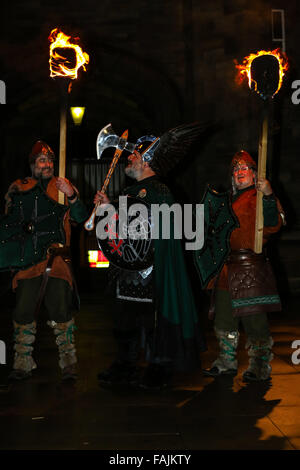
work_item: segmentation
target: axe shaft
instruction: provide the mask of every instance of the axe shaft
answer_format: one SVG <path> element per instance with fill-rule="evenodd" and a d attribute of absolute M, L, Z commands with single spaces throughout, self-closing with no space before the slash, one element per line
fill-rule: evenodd
<path fill-rule="evenodd" d="M 105 193 L 110 180 L 120 156 L 121 156 L 122 150 L 117 149 L 115 153 L 114 157 L 111 163 L 109 170 L 107 174 L 103 185 L 101 189 L 101 192 Z M 87 231 L 90 231 L 94 229 L 96 213 L 99 203 L 98 203 L 96 204 L 95 204 L 94 208 L 89 218 L 85 223 L 84 226 Z M 117 155 L 117 150 L 119 150 L 119 152 Z"/>
<path fill-rule="evenodd" d="M 101 192 L 106 192 L 109 182 L 114 171 L 118 161 L 121 155 L 122 151 L 123 150 L 116 149 L 114 156 L 109 169 L 102 187 Z"/>

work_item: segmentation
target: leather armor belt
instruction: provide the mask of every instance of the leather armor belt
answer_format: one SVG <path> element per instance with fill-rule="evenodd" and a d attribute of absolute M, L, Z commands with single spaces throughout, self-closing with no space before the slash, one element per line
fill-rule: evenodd
<path fill-rule="evenodd" d="M 47 251 L 50 256 L 51 259 L 52 257 L 52 261 L 56 256 L 60 256 L 67 262 L 71 260 L 70 252 L 70 248 L 68 247 L 49 247 Z"/>
<path fill-rule="evenodd" d="M 262 254 L 257 254 L 255 253 L 251 250 L 240 250 L 236 251 L 232 251 L 229 256 L 226 262 L 226 264 L 239 263 L 240 265 L 240 263 L 244 265 L 256 263 L 260 263 L 265 260 L 265 256 L 262 252 Z"/>
<path fill-rule="evenodd" d="M 52 268 L 53 262 L 56 256 L 61 256 L 66 263 L 68 263 L 72 277 L 73 284 L 76 298 L 79 303 L 79 300 L 76 283 L 72 271 L 71 267 L 71 263 L 70 248 L 68 247 L 49 247 L 47 251 L 50 256 L 49 256 L 45 271 L 44 272 L 38 296 L 38 298 L 34 314 L 35 318 L 38 315 L 45 293 L 50 273 Z"/>
<path fill-rule="evenodd" d="M 250 250 L 232 251 L 227 261 L 228 273 L 228 283 L 230 295 L 232 300 L 233 316 L 243 316 L 271 311 L 277 311 L 281 309 L 281 305 L 276 286 L 276 281 L 269 261 L 265 254 L 257 254 Z"/>

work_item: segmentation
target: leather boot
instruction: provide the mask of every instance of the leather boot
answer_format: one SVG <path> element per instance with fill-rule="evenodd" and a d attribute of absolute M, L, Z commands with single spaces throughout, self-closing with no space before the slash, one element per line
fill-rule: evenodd
<path fill-rule="evenodd" d="M 236 375 L 238 366 L 236 356 L 237 346 L 238 348 L 239 332 L 237 331 L 227 331 L 215 330 L 216 335 L 219 342 L 219 348 L 220 350 L 218 358 L 214 361 L 211 368 L 206 370 L 203 370 L 203 374 L 207 376 L 214 376 L 214 377 L 222 375 Z"/>
<path fill-rule="evenodd" d="M 71 321 L 57 323 L 53 321 L 47 323 L 53 328 L 56 339 L 56 343 L 58 347 L 59 355 L 59 365 L 62 371 L 62 380 L 77 380 L 77 368 L 76 370 L 77 359 L 73 333 L 76 328 L 74 323 L 74 319 L 69 320 Z"/>
<path fill-rule="evenodd" d="M 14 322 L 14 340 L 15 342 L 14 346 L 15 354 L 14 358 L 13 369 L 9 376 L 9 380 L 22 380 L 27 378 L 32 375 L 32 370 L 36 369 L 37 365 L 32 357 L 33 346 L 31 345 L 35 342 L 36 326 L 36 321 L 28 324 L 22 325 Z"/>
<path fill-rule="evenodd" d="M 273 358 L 272 349 L 273 343 L 274 345 L 273 339 L 270 337 L 266 339 L 252 339 L 250 338 L 247 340 L 245 348 L 248 349 L 249 361 L 249 366 L 247 370 L 243 373 L 243 380 L 247 382 L 250 381 L 266 381 L 270 379 L 271 371 L 271 367 L 270 362 Z"/>
<path fill-rule="evenodd" d="M 99 382 L 105 385 L 133 385 L 137 382 L 139 371 L 137 367 L 137 362 L 139 358 L 139 333 L 136 329 L 130 330 L 126 330 L 114 329 L 114 336 L 117 342 L 118 351 L 116 360 L 105 370 L 101 372 L 97 375 Z"/>

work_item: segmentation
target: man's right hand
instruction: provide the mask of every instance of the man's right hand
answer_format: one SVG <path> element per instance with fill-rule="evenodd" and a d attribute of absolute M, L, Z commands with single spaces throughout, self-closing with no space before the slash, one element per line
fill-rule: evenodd
<path fill-rule="evenodd" d="M 94 197 L 94 204 L 108 204 L 110 203 L 110 199 L 108 198 L 106 194 L 98 190 Z"/>

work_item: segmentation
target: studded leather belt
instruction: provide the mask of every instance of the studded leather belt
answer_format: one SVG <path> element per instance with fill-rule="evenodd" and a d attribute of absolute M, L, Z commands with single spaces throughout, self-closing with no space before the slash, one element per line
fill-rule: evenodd
<path fill-rule="evenodd" d="M 237 263 L 245 265 L 247 264 L 260 263 L 265 260 L 265 256 L 264 253 L 258 254 L 254 253 L 252 250 L 248 250 L 244 250 L 232 251 L 229 256 L 226 262 L 226 264 L 233 264 Z"/>

